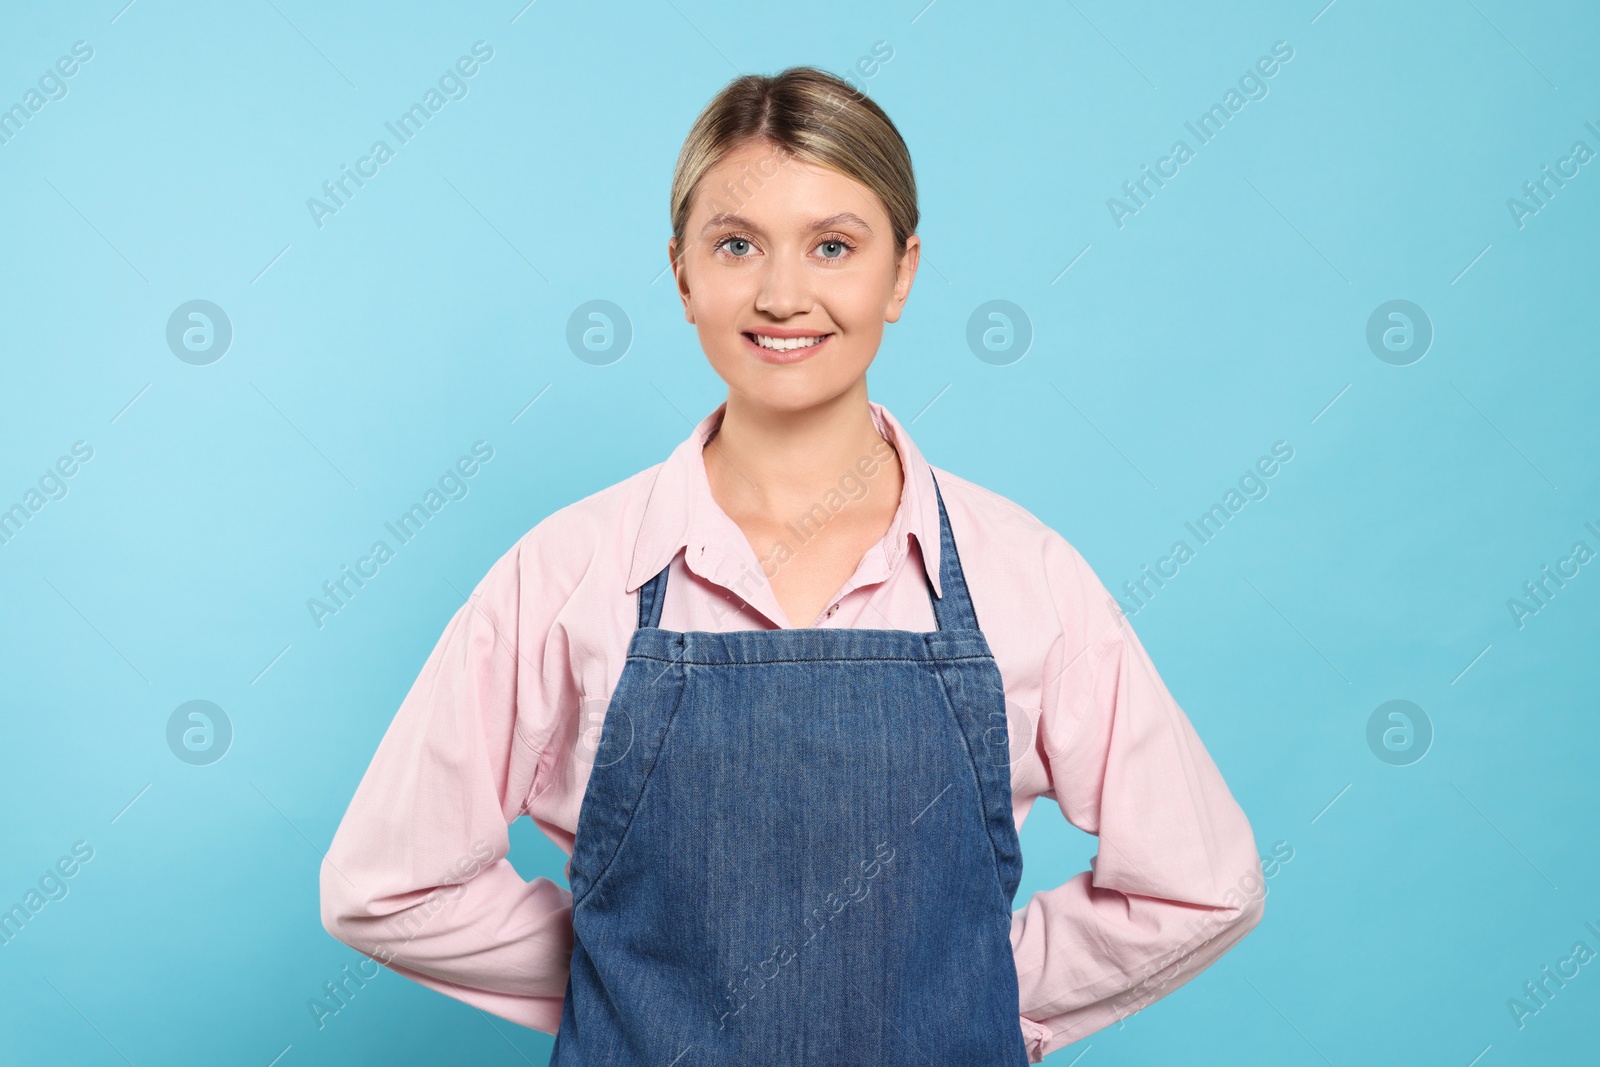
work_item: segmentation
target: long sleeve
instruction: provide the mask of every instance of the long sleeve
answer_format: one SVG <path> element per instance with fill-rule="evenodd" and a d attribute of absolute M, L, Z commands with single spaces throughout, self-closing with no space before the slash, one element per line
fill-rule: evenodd
<path fill-rule="evenodd" d="M 1049 773 L 1051 795 L 1072 824 L 1100 838 L 1092 867 L 1053 889 L 1037 892 L 1013 915 L 1012 942 L 1018 968 L 1022 1022 L 1032 1062 L 1131 1014 L 1195 977 L 1255 927 L 1264 912 L 1265 882 L 1251 827 L 1191 724 L 1163 683 L 1128 621 L 1079 555 L 1068 549 L 1074 581 L 1060 608 L 1081 621 L 1051 659 L 1036 742 Z"/>
<path fill-rule="evenodd" d="M 320 872 L 322 922 L 332 936 L 420 984 L 525 1026 L 554 1034 L 559 1025 L 572 948 L 571 891 L 543 876 L 526 883 L 507 860 L 509 824 L 522 813 L 540 756 L 518 703 L 535 703 L 544 687 L 532 677 L 538 657 L 529 653 L 531 635 L 519 633 L 522 572 L 517 548 L 499 560 L 449 622 L 378 746 L 331 843 Z"/>

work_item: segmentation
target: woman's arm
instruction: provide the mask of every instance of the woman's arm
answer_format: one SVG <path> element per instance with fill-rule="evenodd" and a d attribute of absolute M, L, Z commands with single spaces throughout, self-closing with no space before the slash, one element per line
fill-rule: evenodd
<path fill-rule="evenodd" d="M 552 691 L 538 675 L 545 620 L 519 613 L 527 537 L 497 562 L 448 624 L 381 741 L 334 836 L 320 873 L 322 921 L 330 934 L 415 982 L 526 1026 L 554 1034 L 559 1026 L 572 946 L 569 890 L 542 876 L 526 883 L 507 860 L 509 824 L 520 814 L 531 791 L 546 731 L 531 726 Z M 552 614 L 559 602 L 537 607 Z"/>
<path fill-rule="evenodd" d="M 1265 885 L 1251 826 L 1190 723 L 1163 683 L 1138 638 L 1086 562 L 1062 539 L 1052 546 L 1051 577 L 1064 580 L 1058 601 L 1073 648 L 1058 646 L 1049 658 L 1037 744 L 1050 776 L 1052 795 L 1071 824 L 1100 837 L 1093 867 L 1055 888 L 1036 893 L 1013 916 L 1012 941 L 1018 967 L 1023 1024 L 1033 1062 L 1144 1007 L 1193 978 L 1249 932 L 1263 916 Z"/>

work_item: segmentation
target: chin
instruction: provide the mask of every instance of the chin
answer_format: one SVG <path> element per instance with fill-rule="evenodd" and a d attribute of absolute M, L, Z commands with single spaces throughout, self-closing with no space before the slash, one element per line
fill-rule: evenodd
<path fill-rule="evenodd" d="M 796 376 L 781 382 L 770 380 L 750 380 L 730 384 L 730 390 L 739 393 L 747 399 L 775 412 L 793 413 L 807 410 L 833 401 L 850 391 L 859 379 L 835 380 L 802 379 Z"/>
<path fill-rule="evenodd" d="M 707 356 L 713 370 L 732 392 L 768 408 L 781 411 L 798 411 L 826 403 L 851 390 L 861 380 L 872 360 L 856 361 L 844 352 L 829 352 L 826 357 L 789 364 L 767 364 L 753 359 L 745 349 L 742 336 L 731 346 L 718 346 L 716 357 Z"/>

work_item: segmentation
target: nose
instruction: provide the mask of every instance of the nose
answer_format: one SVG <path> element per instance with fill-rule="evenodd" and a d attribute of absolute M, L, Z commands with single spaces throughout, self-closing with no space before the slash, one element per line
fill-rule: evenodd
<path fill-rule="evenodd" d="M 756 308 L 779 320 L 809 311 L 815 303 L 811 290 L 809 276 L 803 264 L 796 262 L 787 255 L 770 256 L 762 269 L 761 283 L 756 301 Z"/>

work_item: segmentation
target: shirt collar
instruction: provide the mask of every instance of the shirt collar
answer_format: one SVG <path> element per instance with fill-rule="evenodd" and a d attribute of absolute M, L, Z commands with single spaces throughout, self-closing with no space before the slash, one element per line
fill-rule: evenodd
<path fill-rule="evenodd" d="M 630 595 L 667 565 L 681 549 L 691 549 L 686 561 L 693 568 L 706 543 L 719 540 L 750 550 L 738 527 L 722 510 L 711 495 L 702 450 L 725 413 L 726 400 L 702 420 L 661 465 L 646 504 L 625 589 Z M 900 502 L 882 545 L 891 571 L 908 550 L 908 538 L 915 535 L 925 572 L 938 597 L 943 595 L 939 577 L 940 544 L 938 506 L 931 468 L 901 424 L 879 403 L 867 401 L 877 431 L 893 446 L 900 458 L 904 476 Z"/>

